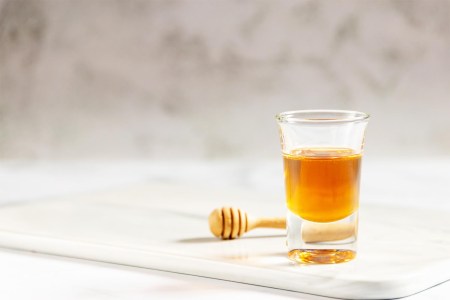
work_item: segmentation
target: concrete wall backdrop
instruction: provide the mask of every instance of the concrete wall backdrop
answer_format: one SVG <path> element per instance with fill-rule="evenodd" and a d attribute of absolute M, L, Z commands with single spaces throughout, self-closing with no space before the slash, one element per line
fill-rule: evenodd
<path fill-rule="evenodd" d="M 224 1 L 54 0 L 0 0 L 0 156 L 5 159 L 149 158 L 157 159 L 278 158 L 279 148 L 274 114 L 283 110 L 321 108 L 356 109 L 373 114 L 367 138 L 367 150 L 373 155 L 450 155 L 450 1 Z"/>

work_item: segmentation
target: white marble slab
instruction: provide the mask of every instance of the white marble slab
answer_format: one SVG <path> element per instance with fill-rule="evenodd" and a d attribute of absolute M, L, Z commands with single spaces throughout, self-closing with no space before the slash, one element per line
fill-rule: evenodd
<path fill-rule="evenodd" d="M 220 241 L 211 237 L 206 222 L 209 211 L 218 206 L 226 204 L 238 206 L 257 215 L 283 215 L 283 205 L 269 196 L 247 190 L 209 189 L 200 186 L 160 185 L 135 186 L 115 191 L 108 191 L 3 207 L 0 211 L 0 246 L 87 259 L 196 275 L 319 295 L 352 299 L 373 299 L 401 297 L 413 294 L 450 279 L 450 223 L 446 214 L 431 210 L 368 206 L 361 209 L 360 244 L 357 260 L 346 264 L 318 266 L 294 266 L 286 258 L 283 231 L 263 230 L 248 234 L 246 238 L 232 241 Z"/>

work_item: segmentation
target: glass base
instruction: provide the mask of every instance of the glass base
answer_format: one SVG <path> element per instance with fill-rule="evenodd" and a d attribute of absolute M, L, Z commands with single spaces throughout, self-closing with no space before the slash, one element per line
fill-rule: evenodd
<path fill-rule="evenodd" d="M 319 264 L 333 264 L 347 262 L 355 258 L 356 256 L 356 252 L 351 250 L 322 249 L 321 249 L 297 249 L 289 251 L 288 255 L 289 259 L 293 261 L 298 263 Z"/>
<path fill-rule="evenodd" d="M 288 210 L 287 219 L 287 237 L 288 255 L 289 259 L 297 263 L 320 264 L 335 264 L 350 261 L 356 257 L 357 223 L 357 211 L 349 216 L 340 220 L 333 222 L 314 222 L 303 219 L 297 215 Z"/>

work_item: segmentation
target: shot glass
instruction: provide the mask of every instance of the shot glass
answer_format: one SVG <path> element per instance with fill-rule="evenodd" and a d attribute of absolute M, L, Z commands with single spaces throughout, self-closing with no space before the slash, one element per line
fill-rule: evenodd
<path fill-rule="evenodd" d="M 300 110 L 280 113 L 276 117 L 278 123 L 283 157 L 287 212 L 287 237 L 288 257 L 293 261 L 299 263 L 315 263 L 319 264 L 338 263 L 350 261 L 356 257 L 361 159 L 363 151 L 365 130 L 370 116 L 362 112 L 334 110 Z"/>

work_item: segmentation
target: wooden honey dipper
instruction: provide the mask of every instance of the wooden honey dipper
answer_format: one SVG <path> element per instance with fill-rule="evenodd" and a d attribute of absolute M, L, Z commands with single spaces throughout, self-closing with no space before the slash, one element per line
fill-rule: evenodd
<path fill-rule="evenodd" d="M 240 209 L 231 207 L 224 207 L 213 210 L 209 216 L 209 227 L 214 236 L 224 239 L 234 239 L 255 228 L 275 228 L 286 229 L 286 218 L 255 218 L 250 216 L 244 211 Z M 302 240 L 309 243 L 340 240 L 351 237 L 355 234 L 356 229 L 354 225 L 345 223 L 322 223 L 317 225 L 311 222 L 306 222 L 302 228 Z"/>
<path fill-rule="evenodd" d="M 285 218 L 253 218 L 244 211 L 240 209 L 231 207 L 224 207 L 222 208 L 218 208 L 212 211 L 209 217 L 209 224 L 211 232 L 217 237 L 224 239 L 234 239 L 255 228 L 286 228 L 286 222 Z"/>

